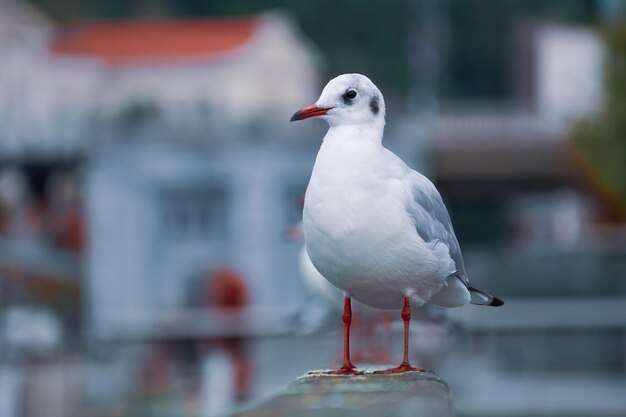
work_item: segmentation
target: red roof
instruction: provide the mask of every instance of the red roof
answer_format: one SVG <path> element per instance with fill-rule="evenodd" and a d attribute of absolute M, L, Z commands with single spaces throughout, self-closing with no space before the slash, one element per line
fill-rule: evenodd
<path fill-rule="evenodd" d="M 147 61 L 177 61 L 210 57 L 233 49 L 246 43 L 253 36 L 258 24 L 253 18 L 216 18 L 212 19 L 135 20 L 87 21 L 69 25 L 55 35 L 50 47 L 52 52 L 58 55 L 75 55 L 102 59 L 110 64 L 128 64 Z"/>

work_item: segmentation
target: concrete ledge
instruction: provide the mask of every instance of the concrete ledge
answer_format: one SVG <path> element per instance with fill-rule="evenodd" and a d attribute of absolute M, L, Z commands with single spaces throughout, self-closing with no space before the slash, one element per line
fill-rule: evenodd
<path fill-rule="evenodd" d="M 367 369 L 364 376 L 333 376 L 310 373 L 296 379 L 280 394 L 260 405 L 237 415 L 237 417 L 298 417 L 302 416 L 313 417 L 372 417 L 376 416 L 387 417 L 448 417 L 452 416 L 449 390 L 445 382 L 432 372 L 412 372 L 394 375 L 376 375 L 372 373 L 373 369 Z"/>

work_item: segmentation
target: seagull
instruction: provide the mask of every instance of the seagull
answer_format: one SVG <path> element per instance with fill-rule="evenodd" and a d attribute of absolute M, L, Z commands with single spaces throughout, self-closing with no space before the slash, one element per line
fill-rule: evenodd
<path fill-rule="evenodd" d="M 351 297 L 372 307 L 384 309 L 400 309 L 404 325 L 404 356 L 400 366 L 376 372 L 386 374 L 425 370 L 411 366 L 408 357 L 409 326 L 412 306 L 417 307 L 428 304 L 444 307 L 462 306 L 469 303 L 490 306 L 502 306 L 503 301 L 485 292 L 470 286 L 461 251 L 448 212 L 438 191 L 429 179 L 408 167 L 401 159 L 382 145 L 385 122 L 385 103 L 381 92 L 368 77 L 360 74 L 343 74 L 328 82 L 316 103 L 297 111 L 290 122 L 316 117 L 322 118 L 330 126 L 317 155 L 305 196 L 303 215 L 303 225 L 306 249 L 313 265 L 328 281 L 345 292 L 343 316 L 344 330 L 344 356 L 341 368 L 327 373 L 338 375 L 361 374 L 350 360 Z"/>

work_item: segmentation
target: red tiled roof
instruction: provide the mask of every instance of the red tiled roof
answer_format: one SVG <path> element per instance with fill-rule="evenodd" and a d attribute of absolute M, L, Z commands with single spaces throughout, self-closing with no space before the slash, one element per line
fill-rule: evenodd
<path fill-rule="evenodd" d="M 52 53 L 58 55 L 75 55 L 101 59 L 110 64 L 120 65 L 146 61 L 177 61 L 210 57 L 233 49 L 246 43 L 253 36 L 258 24 L 253 18 L 216 18 L 212 19 L 133 20 L 89 21 L 76 23 L 68 26 L 56 34 L 50 46 Z"/>

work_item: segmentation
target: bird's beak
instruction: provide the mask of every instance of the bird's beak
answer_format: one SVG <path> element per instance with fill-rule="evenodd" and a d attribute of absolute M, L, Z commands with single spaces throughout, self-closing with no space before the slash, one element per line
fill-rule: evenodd
<path fill-rule="evenodd" d="M 315 105 L 311 105 L 304 108 L 298 111 L 291 117 L 290 122 L 302 120 L 313 117 L 316 117 L 324 115 L 333 108 L 320 108 Z"/>

